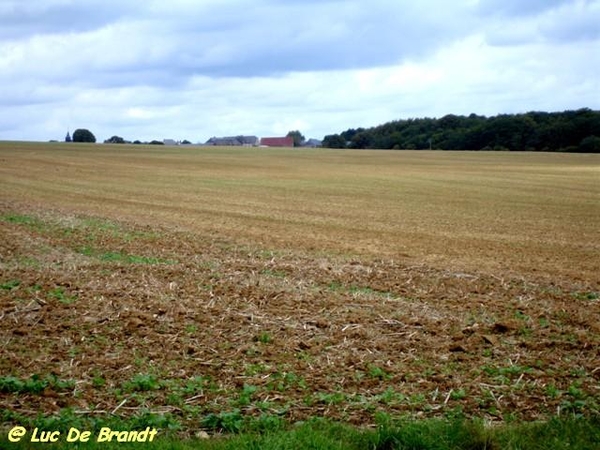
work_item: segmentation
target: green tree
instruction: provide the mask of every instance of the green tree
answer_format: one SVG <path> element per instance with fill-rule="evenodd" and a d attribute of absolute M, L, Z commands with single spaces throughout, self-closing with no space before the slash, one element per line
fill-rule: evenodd
<path fill-rule="evenodd" d="M 372 133 L 367 130 L 363 131 L 365 132 L 361 132 L 355 135 L 351 140 L 350 148 L 363 149 L 372 148 L 371 145 L 378 133 Z"/>
<path fill-rule="evenodd" d="M 286 137 L 292 137 L 294 142 L 294 147 L 300 147 L 305 142 L 305 138 L 300 131 L 296 130 L 294 131 L 289 131 Z"/>
<path fill-rule="evenodd" d="M 82 142 L 95 143 L 96 139 L 92 132 L 86 129 L 78 129 L 74 131 L 72 138 L 73 142 Z"/>
<path fill-rule="evenodd" d="M 125 141 L 122 137 L 116 136 L 112 136 L 111 138 L 104 141 L 104 143 L 109 144 L 124 144 L 125 142 Z"/>
<path fill-rule="evenodd" d="M 346 142 L 351 141 L 354 136 L 359 133 L 365 131 L 364 127 L 362 128 L 352 129 L 352 128 L 340 133 Z"/>
<path fill-rule="evenodd" d="M 334 134 L 332 135 L 328 135 L 324 137 L 322 143 L 322 147 L 327 148 L 346 148 L 346 139 L 342 136 L 338 134 Z"/>
<path fill-rule="evenodd" d="M 584 153 L 600 153 L 600 137 L 594 136 L 593 135 L 585 138 L 579 143 L 578 151 Z"/>

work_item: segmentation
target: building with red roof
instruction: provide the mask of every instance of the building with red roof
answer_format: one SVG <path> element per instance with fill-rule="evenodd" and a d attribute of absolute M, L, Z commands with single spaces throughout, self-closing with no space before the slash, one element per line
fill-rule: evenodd
<path fill-rule="evenodd" d="M 293 147 L 294 143 L 293 139 L 290 135 L 289 137 L 267 137 L 261 138 L 260 145 L 270 147 Z"/>

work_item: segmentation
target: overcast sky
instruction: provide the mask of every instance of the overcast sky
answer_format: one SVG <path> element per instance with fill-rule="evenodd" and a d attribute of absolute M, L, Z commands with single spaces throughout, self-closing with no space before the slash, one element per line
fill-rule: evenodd
<path fill-rule="evenodd" d="M 586 107 L 600 110 L 600 0 L 164 0 L 0 0 L 0 140 L 63 140 L 68 129 L 89 128 L 100 142 L 116 134 L 128 140 L 179 139 L 202 142 L 213 136 L 247 134 L 276 137 L 298 128 L 305 136 L 318 138 L 350 128 L 373 126 L 396 119 L 477 113 L 487 115 L 535 110 L 556 111 Z"/>

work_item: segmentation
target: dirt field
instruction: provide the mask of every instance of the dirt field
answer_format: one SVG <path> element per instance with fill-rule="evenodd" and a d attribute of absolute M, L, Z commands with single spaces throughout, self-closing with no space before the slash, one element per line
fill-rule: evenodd
<path fill-rule="evenodd" d="M 272 415 L 292 421 L 320 415 L 370 425 L 378 412 L 435 416 L 463 413 L 494 419 L 543 417 L 554 414 L 598 412 L 600 397 L 600 155 L 182 148 L 4 143 L 0 145 L 0 406 L 16 415 L 56 414 L 68 407 L 82 415 L 134 415 L 147 411 L 171 414 L 186 427 L 195 428 L 207 414 Z"/>

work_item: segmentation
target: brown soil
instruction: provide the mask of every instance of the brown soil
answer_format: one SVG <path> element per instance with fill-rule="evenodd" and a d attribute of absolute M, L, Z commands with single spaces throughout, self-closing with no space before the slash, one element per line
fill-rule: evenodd
<path fill-rule="evenodd" d="M 312 416 L 324 416 L 360 424 L 373 424 L 375 412 L 435 416 L 458 412 L 500 420 L 510 415 L 530 420 L 562 412 L 597 412 L 600 398 L 600 282 L 590 279 L 553 282 L 550 274 L 520 276 L 499 272 L 459 272 L 386 259 L 333 256 L 297 247 L 273 249 L 219 236 L 125 223 L 92 221 L 69 211 L 54 211 L 6 201 L 0 205 L 0 352 L 0 374 L 24 379 L 36 374 L 76 381 L 73 390 L 47 390 L 40 394 L 0 392 L 0 407 L 31 417 L 70 407 L 82 414 L 114 414 L 128 416 L 143 410 L 172 414 L 192 428 L 207 413 L 240 409 L 244 414 L 279 413 L 292 422 Z M 138 374 L 152 374 L 161 384 L 156 389 L 142 390 L 130 386 Z M 211 381 L 195 391 L 176 390 L 200 375 Z M 257 386 L 248 403 L 239 400 L 245 386 Z M 40 219 L 32 223 L 17 219 L 23 215 Z M 197 407 L 198 416 L 189 415 L 190 407 Z"/>

